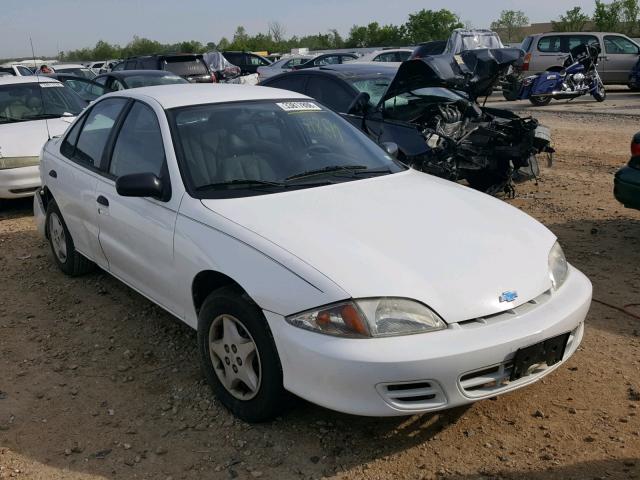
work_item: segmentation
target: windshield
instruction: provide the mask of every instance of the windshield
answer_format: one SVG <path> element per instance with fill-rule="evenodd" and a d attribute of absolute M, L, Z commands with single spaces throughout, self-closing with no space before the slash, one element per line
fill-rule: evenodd
<path fill-rule="evenodd" d="M 383 77 L 378 75 L 372 78 L 360 78 L 350 83 L 360 92 L 365 92 L 369 94 L 371 105 L 376 106 L 380 101 L 392 80 L 392 78 Z"/>
<path fill-rule="evenodd" d="M 168 75 L 136 75 L 126 76 L 124 80 L 129 88 L 137 88 L 141 87 L 162 85 L 179 84 L 185 84 L 190 82 L 176 75 L 166 74 Z"/>
<path fill-rule="evenodd" d="M 57 82 L 45 82 L 39 83 L 33 82 L 0 86 L 0 123 L 8 123 L 66 116 L 77 116 L 87 104 L 80 97 L 67 87 Z"/>
<path fill-rule="evenodd" d="M 71 74 L 85 78 L 90 80 L 95 78 L 96 74 L 92 70 L 88 68 L 68 67 L 62 67 L 60 68 L 56 68 L 55 71 L 57 73 L 64 73 Z"/>
<path fill-rule="evenodd" d="M 204 75 L 210 74 L 203 60 L 199 58 L 189 57 L 172 57 L 165 59 L 164 63 L 165 65 L 164 70 L 167 70 L 177 75 L 181 76 Z"/>
<path fill-rule="evenodd" d="M 381 148 L 336 114 L 311 101 L 258 101 L 183 107 L 171 110 L 169 116 L 182 167 L 186 172 L 186 182 L 195 198 L 216 198 L 273 193 L 289 188 L 302 188 L 323 185 L 401 171 L 405 168 L 390 158 Z"/>
<path fill-rule="evenodd" d="M 463 93 L 459 93 L 455 91 L 440 87 L 427 87 L 404 93 L 391 98 L 384 102 L 384 112 L 386 117 L 404 121 L 411 121 L 421 116 L 425 110 L 425 106 L 432 104 L 441 104 L 468 100 Z"/>

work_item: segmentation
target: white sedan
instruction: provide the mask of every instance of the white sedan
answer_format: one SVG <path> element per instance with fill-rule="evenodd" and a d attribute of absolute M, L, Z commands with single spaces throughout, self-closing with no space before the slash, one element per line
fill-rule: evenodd
<path fill-rule="evenodd" d="M 0 77 L 0 199 L 20 198 L 33 195 L 40 185 L 40 177 L 38 167 L 40 151 L 50 136 L 62 134 L 86 104 L 75 93 L 58 81 L 47 77 L 28 76 Z"/>
<path fill-rule="evenodd" d="M 43 187 L 33 203 L 39 230 L 49 239 L 56 264 L 68 275 L 79 275 L 98 265 L 198 331 L 198 343 L 204 375 L 223 404 L 246 421 L 262 421 L 280 413 L 288 392 L 337 411 L 376 416 L 406 415 L 453 407 L 500 394 L 535 382 L 565 362 L 579 347 L 591 298 L 591 284 L 583 274 L 568 264 L 554 234 L 526 214 L 483 193 L 406 168 L 338 115 L 300 94 L 262 87 L 175 85 L 128 90 L 104 96 L 81 115 L 65 136 L 48 142 L 43 150 L 41 172 Z"/>

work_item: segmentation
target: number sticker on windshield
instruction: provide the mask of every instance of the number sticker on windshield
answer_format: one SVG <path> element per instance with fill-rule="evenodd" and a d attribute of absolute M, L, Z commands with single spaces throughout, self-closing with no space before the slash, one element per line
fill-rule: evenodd
<path fill-rule="evenodd" d="M 315 111 L 322 111 L 321 107 L 320 107 L 314 103 L 310 102 L 285 102 L 281 103 L 276 103 L 281 109 L 287 112 Z"/>

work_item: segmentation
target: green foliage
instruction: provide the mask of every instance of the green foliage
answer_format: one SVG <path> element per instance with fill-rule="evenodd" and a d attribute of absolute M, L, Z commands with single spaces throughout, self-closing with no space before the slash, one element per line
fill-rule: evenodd
<path fill-rule="evenodd" d="M 406 31 L 406 40 L 410 43 L 416 44 L 422 42 L 433 40 L 446 40 L 454 29 L 464 27 L 459 18 L 456 14 L 446 9 L 442 9 L 437 11 L 424 9 L 420 11 L 410 15 L 405 25 Z"/>
<path fill-rule="evenodd" d="M 619 0 L 621 11 L 622 31 L 628 35 L 634 35 L 634 33 L 638 31 L 638 18 L 640 15 L 640 7 L 637 0 Z"/>
<path fill-rule="evenodd" d="M 529 24 L 529 20 L 523 11 L 509 10 L 503 10 L 501 13 L 499 18 L 491 24 L 491 29 L 499 33 L 503 41 L 511 42 L 523 39 L 522 29 Z"/>
<path fill-rule="evenodd" d="M 578 32 L 583 31 L 590 18 L 589 16 L 582 11 L 581 7 L 577 6 L 567 11 L 564 15 L 560 16 L 558 21 L 552 21 L 553 30 L 560 32 Z"/>
<path fill-rule="evenodd" d="M 607 4 L 600 0 L 595 0 L 595 10 L 593 18 L 594 23 L 598 31 L 614 32 L 620 30 L 622 7 L 621 2 L 617 1 L 617 0 Z"/>

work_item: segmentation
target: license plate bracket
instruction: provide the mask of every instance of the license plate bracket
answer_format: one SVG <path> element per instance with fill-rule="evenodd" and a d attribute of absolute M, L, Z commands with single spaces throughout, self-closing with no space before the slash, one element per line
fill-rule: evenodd
<path fill-rule="evenodd" d="M 566 333 L 518 350 L 515 355 L 513 362 L 513 366 L 510 378 L 510 382 L 527 375 L 531 366 L 538 364 L 545 363 L 549 366 L 554 365 L 562 360 L 570 334 Z"/>

